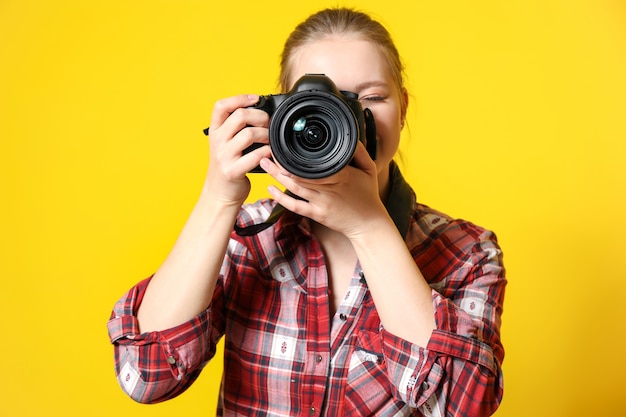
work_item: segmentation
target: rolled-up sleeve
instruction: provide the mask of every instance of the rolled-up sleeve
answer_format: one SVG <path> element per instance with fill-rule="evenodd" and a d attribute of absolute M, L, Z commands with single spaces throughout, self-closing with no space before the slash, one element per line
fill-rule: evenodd
<path fill-rule="evenodd" d="M 417 346 L 382 329 L 381 335 L 388 371 L 397 396 L 412 407 L 417 408 L 426 416 L 490 416 L 499 407 L 503 394 L 503 377 L 501 368 L 504 352 L 500 338 L 500 330 L 502 307 L 506 282 L 500 251 L 493 235 L 486 231 L 468 250 L 469 255 L 460 267 L 445 279 L 445 286 L 440 282 L 434 284 L 432 292 L 436 326 L 426 347 Z M 443 293 L 438 292 L 435 288 L 441 288 Z"/>
<path fill-rule="evenodd" d="M 209 308 L 189 321 L 168 330 L 156 332 L 140 333 L 136 313 L 150 280 L 149 277 L 129 290 L 115 305 L 110 319 L 107 324 L 110 341 L 114 345 L 115 357 L 115 367 L 118 381 L 123 390 L 134 400 L 143 403 L 155 403 L 175 397 L 186 390 L 195 380 L 204 366 L 215 355 L 215 344 L 211 334 L 211 313 Z"/>

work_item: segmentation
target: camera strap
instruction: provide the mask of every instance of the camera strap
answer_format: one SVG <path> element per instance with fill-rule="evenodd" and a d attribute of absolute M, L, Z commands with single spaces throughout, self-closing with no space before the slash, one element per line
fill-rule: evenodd
<path fill-rule="evenodd" d="M 269 216 L 264 222 L 247 226 L 240 226 L 235 222 L 234 229 L 237 235 L 244 237 L 251 236 L 255 235 L 264 230 L 275 224 L 279 219 L 286 211 L 284 207 L 279 204 L 277 204 L 272 211 Z"/>
<path fill-rule="evenodd" d="M 414 192 L 403 176 L 396 162 L 392 160 L 390 164 L 390 171 L 389 182 L 390 186 L 389 193 L 384 204 L 389 214 L 404 240 L 407 235 L 414 203 L 416 199 Z"/>
<path fill-rule="evenodd" d="M 413 191 L 402 175 L 398 166 L 394 160 L 390 164 L 390 176 L 389 181 L 390 187 L 388 196 L 385 202 L 385 206 L 398 230 L 404 239 L 407 233 L 414 201 L 415 199 Z M 234 228 L 236 234 L 243 237 L 252 236 L 274 225 L 287 210 L 282 206 L 277 204 L 264 222 L 247 226 L 240 226 L 235 223 Z M 300 198 L 288 191 L 287 194 L 295 198 Z"/>

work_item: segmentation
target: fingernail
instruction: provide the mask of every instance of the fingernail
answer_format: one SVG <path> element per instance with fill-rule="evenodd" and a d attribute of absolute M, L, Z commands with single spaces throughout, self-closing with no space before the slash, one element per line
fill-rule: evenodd
<path fill-rule="evenodd" d="M 259 100 L 259 96 L 254 94 L 249 94 L 251 95 L 248 95 L 249 100 L 254 101 L 255 101 L 255 102 Z"/>

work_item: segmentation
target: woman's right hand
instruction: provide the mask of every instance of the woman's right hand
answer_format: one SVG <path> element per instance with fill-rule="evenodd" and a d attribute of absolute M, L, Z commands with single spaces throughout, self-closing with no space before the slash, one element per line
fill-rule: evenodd
<path fill-rule="evenodd" d="M 212 197 L 227 205 L 241 205 L 247 197 L 250 191 L 250 182 L 246 174 L 257 166 L 262 158 L 270 158 L 270 146 L 262 146 L 242 156 L 243 151 L 254 143 L 269 143 L 268 133 L 269 115 L 265 111 L 248 107 L 258 102 L 259 95 L 239 95 L 219 100 L 215 103 L 211 119 L 209 138 L 210 150 L 210 162 L 205 187 Z"/>
<path fill-rule="evenodd" d="M 268 143 L 269 115 L 264 111 L 248 107 L 258 102 L 258 96 L 241 95 L 220 100 L 216 103 L 212 114 L 210 132 L 210 163 L 205 185 L 197 202 L 172 250 L 150 282 L 138 311 L 138 321 L 143 332 L 170 328 L 189 320 L 208 307 L 212 298 L 234 222 L 241 205 L 247 197 L 250 190 L 250 183 L 246 174 L 258 165 L 261 159 L 270 155 L 269 145 L 261 147 L 243 156 L 241 152 L 253 143 Z"/>

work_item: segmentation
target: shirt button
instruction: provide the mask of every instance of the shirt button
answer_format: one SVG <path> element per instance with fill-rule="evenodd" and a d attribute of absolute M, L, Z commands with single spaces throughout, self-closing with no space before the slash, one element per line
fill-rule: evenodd
<path fill-rule="evenodd" d="M 315 407 L 311 406 L 310 409 L 310 414 L 313 415 L 317 412 L 316 411 Z"/>
<path fill-rule="evenodd" d="M 346 314 L 342 313 L 341 312 L 340 316 L 339 316 L 342 321 L 346 321 L 347 319 L 347 318 Z"/>
<path fill-rule="evenodd" d="M 429 387 L 429 385 L 425 380 L 422 384 L 422 390 L 426 391 Z"/>
<path fill-rule="evenodd" d="M 176 363 L 176 359 L 172 356 L 168 356 L 167 361 L 170 365 L 174 365 Z"/>
<path fill-rule="evenodd" d="M 321 363 L 323 359 L 324 358 L 320 355 L 319 354 L 316 358 L 316 362 L 319 363 Z"/>

